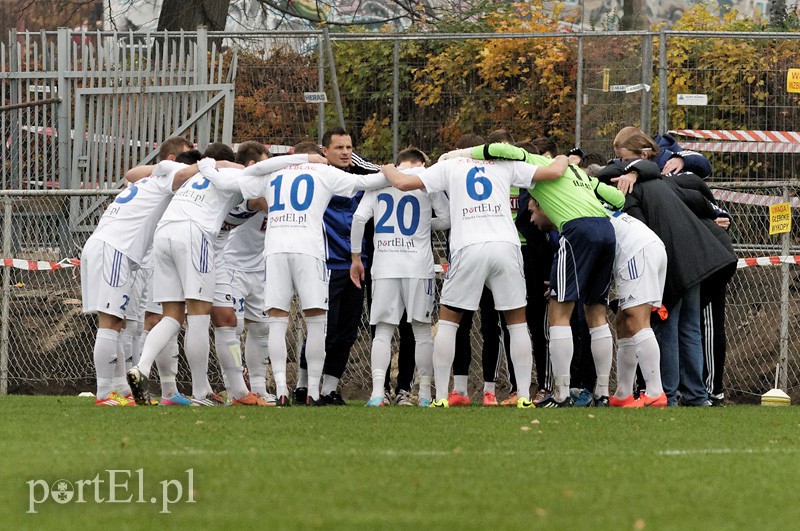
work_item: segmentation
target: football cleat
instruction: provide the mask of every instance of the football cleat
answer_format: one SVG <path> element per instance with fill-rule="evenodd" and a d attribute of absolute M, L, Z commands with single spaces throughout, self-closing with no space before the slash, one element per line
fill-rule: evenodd
<path fill-rule="evenodd" d="M 294 405 L 303 406 L 307 404 L 307 387 L 297 387 L 293 392 L 293 401 Z"/>
<path fill-rule="evenodd" d="M 325 401 L 324 401 L 322 396 L 321 395 L 319 399 L 315 399 L 308 395 L 306 401 L 306 406 L 311 407 L 322 407 L 328 405 Z"/>
<path fill-rule="evenodd" d="M 278 407 L 290 407 L 291 403 L 288 396 L 284 395 L 281 395 L 281 396 L 277 398 L 274 405 Z"/>
<path fill-rule="evenodd" d="M 666 395 L 663 391 L 658 397 L 651 397 L 644 393 L 641 394 L 639 400 L 641 400 L 643 404 L 643 407 L 652 407 L 663 408 L 667 407 L 667 399 Z"/>
<path fill-rule="evenodd" d="M 95 400 L 95 405 L 102 406 L 136 406 L 136 404 L 133 400 L 129 400 L 116 392 L 111 392 L 107 398 L 102 400 L 98 399 Z"/>
<path fill-rule="evenodd" d="M 455 391 L 452 391 L 448 396 L 448 401 L 449 407 L 468 406 L 470 405 L 470 400 L 469 396 L 462 395 Z"/>
<path fill-rule="evenodd" d="M 136 365 L 126 372 L 126 379 L 130 388 L 136 404 L 139 405 L 148 405 L 149 401 L 146 390 L 147 384 L 147 377 L 141 373 L 138 367 Z"/>
<path fill-rule="evenodd" d="M 545 399 L 539 402 L 535 402 L 534 404 L 536 408 L 556 408 L 571 407 L 573 406 L 573 402 L 571 397 L 567 397 L 565 400 L 560 402 L 555 399 L 552 394 Z"/>
<path fill-rule="evenodd" d="M 430 407 L 433 401 L 429 398 L 420 398 L 418 404 L 419 407 Z"/>
<path fill-rule="evenodd" d="M 448 399 L 438 399 L 440 400 L 435 400 L 430 403 L 429 408 L 450 408 L 449 404 Z"/>
<path fill-rule="evenodd" d="M 534 404 L 530 399 L 522 397 L 518 397 L 517 403 L 516 407 L 520 409 L 532 409 L 537 407 Z"/>
<path fill-rule="evenodd" d="M 499 405 L 495 394 L 490 392 L 484 393 L 482 401 L 484 406 L 491 407 L 497 406 Z"/>
<path fill-rule="evenodd" d="M 595 397 L 593 396 L 591 404 L 592 407 L 609 407 L 609 397 L 607 396 Z"/>
<path fill-rule="evenodd" d="M 267 402 L 254 393 L 251 392 L 239 399 L 232 398 L 231 405 L 236 406 L 260 406 L 264 407 L 267 406 Z"/>
<path fill-rule="evenodd" d="M 170 397 L 163 397 L 159 403 L 160 406 L 191 406 L 192 402 L 190 399 L 178 392 L 176 394 Z"/>
<path fill-rule="evenodd" d="M 377 407 L 388 406 L 389 403 L 384 396 L 373 396 L 366 402 L 365 407 Z"/>
<path fill-rule="evenodd" d="M 336 391 L 332 391 L 329 395 L 321 395 L 320 400 L 326 405 L 339 406 L 343 406 L 347 404 L 343 399 L 341 395 Z"/>
<path fill-rule="evenodd" d="M 643 407 L 643 402 L 635 398 L 632 394 L 624 398 L 618 398 L 615 396 L 610 396 L 608 399 L 608 404 L 610 407 L 633 408 L 638 408 Z"/>
<path fill-rule="evenodd" d="M 394 403 L 399 406 L 413 406 L 414 404 L 412 397 L 409 391 L 402 390 L 397 393 L 394 400 Z"/>
<path fill-rule="evenodd" d="M 721 406 L 725 405 L 724 404 L 725 397 L 723 392 L 718 394 L 709 394 L 709 399 L 711 403 L 711 405 L 715 407 Z"/>
<path fill-rule="evenodd" d="M 518 398 L 518 396 L 516 392 L 515 392 L 511 394 L 506 399 L 501 402 L 500 403 L 501 406 L 515 406 L 517 402 Z"/>
<path fill-rule="evenodd" d="M 192 398 L 192 406 L 222 406 L 226 405 L 225 401 L 217 394 L 212 392 L 205 397 L 200 399 Z"/>
<path fill-rule="evenodd" d="M 277 398 L 274 394 L 267 392 L 268 393 L 262 395 L 260 394 L 258 395 L 261 399 L 265 401 L 267 406 L 276 406 Z"/>

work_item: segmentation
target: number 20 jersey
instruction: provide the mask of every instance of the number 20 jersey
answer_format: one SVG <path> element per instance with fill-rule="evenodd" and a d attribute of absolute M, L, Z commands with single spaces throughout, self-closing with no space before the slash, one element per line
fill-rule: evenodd
<path fill-rule="evenodd" d="M 447 193 L 450 203 L 450 216 L 451 224 L 450 247 L 451 254 L 469 245 L 491 241 L 507 242 L 520 246 L 519 238 L 511 215 L 510 198 L 510 187 L 530 188 L 535 166 L 517 161 L 483 161 L 466 158 L 456 158 L 436 163 L 419 175 L 429 193 L 443 191 Z"/>

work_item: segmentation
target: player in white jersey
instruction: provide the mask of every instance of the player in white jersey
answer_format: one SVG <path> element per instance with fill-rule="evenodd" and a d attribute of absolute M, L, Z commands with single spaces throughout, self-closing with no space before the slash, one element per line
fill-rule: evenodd
<path fill-rule="evenodd" d="M 101 405 L 133 405 L 124 396 L 128 391 L 126 385 L 122 396 L 115 388 L 121 384 L 118 373 L 124 366 L 124 359 L 117 355 L 121 351 L 119 338 L 130 302 L 136 271 L 142 262 L 152 239 L 155 225 L 172 197 L 174 190 L 183 183 L 172 175 L 159 174 L 147 179 L 142 179 L 120 194 L 107 208 L 94 232 L 87 241 L 81 253 L 81 283 L 83 312 L 98 314 L 98 329 L 93 354 L 97 378 L 96 404 Z M 171 160 L 192 146 L 186 139 L 174 137 L 166 140 L 159 150 L 159 157 L 163 160 Z"/>
<path fill-rule="evenodd" d="M 299 296 L 307 327 L 308 405 L 322 405 L 319 401 L 319 385 L 325 357 L 324 345 L 328 303 L 328 271 L 325 263 L 326 253 L 322 219 L 325 210 L 334 195 L 353 197 L 359 190 L 379 188 L 386 185 L 386 181 L 380 173 L 364 176 L 353 175 L 323 164 L 304 164 L 294 165 L 273 173 L 264 168 L 265 161 L 244 170 L 241 185 L 245 199 L 266 197 L 269 205 L 268 225 L 265 242 L 266 270 L 266 285 L 265 300 L 270 316 L 269 351 L 278 400 L 288 404 L 288 392 L 286 382 L 286 335 L 290 305 L 295 292 Z M 295 147 L 295 153 L 321 154 L 318 146 L 311 142 L 304 142 Z"/>
<path fill-rule="evenodd" d="M 506 161 L 494 163 L 461 157 L 436 163 L 418 176 L 401 174 L 392 165 L 384 166 L 383 172 L 393 185 L 402 190 L 424 189 L 429 193 L 444 191 L 449 196 L 451 225 L 450 248 L 450 262 L 441 297 L 440 315 L 433 356 L 436 398 L 431 407 L 448 407 L 449 380 L 454 357 L 456 333 L 464 310 L 477 310 L 483 285 L 492 291 L 496 309 L 505 313 L 510 337 L 510 348 L 518 389 L 517 407 L 528 408 L 533 406 L 529 396 L 532 365 L 532 349 L 525 316 L 526 294 L 520 287 L 525 285 L 519 239 L 510 210 L 510 190 L 512 186 L 529 188 L 534 180 L 556 179 L 567 169 L 567 157 L 559 156 L 549 166 L 535 167 L 517 162 Z"/>
<path fill-rule="evenodd" d="M 430 406 L 433 369 L 433 344 L 430 325 L 434 302 L 434 267 L 431 243 L 431 228 L 441 230 L 449 227 L 449 206 L 443 193 L 429 195 L 421 191 L 403 192 L 390 187 L 366 193 L 362 198 L 354 215 L 350 238 L 352 251 L 351 279 L 359 289 L 364 276 L 364 268 L 361 258 L 361 244 L 366 223 L 374 217 L 376 221 L 374 233 L 374 252 L 371 266 L 372 286 L 372 300 L 369 323 L 376 327 L 371 350 L 373 389 L 367 406 L 388 406 L 384 393 L 386 371 L 390 364 L 392 336 L 405 311 L 411 325 L 415 340 L 415 359 L 420 379 L 419 388 L 419 406 Z M 429 158 L 417 148 L 409 148 L 398 153 L 396 161 L 399 170 L 411 174 L 420 174 Z M 436 212 L 436 218 L 432 219 L 432 209 Z"/>
<path fill-rule="evenodd" d="M 193 403 L 197 405 L 220 405 L 224 403 L 213 391 L 208 380 L 209 339 L 208 330 L 216 283 L 213 242 L 218 233 L 227 214 L 243 200 L 238 181 L 241 166 L 219 163 L 212 159 L 204 159 L 195 166 L 199 171 L 178 190 L 158 225 L 154 239 L 154 256 L 155 276 L 154 299 L 162 303 L 164 317 L 150 333 L 145 343 L 139 364 L 128 372 L 128 380 L 137 402 L 143 400 L 143 389 L 156 355 L 179 331 L 185 316 L 187 323 L 184 348 L 191 371 Z M 276 162 L 263 161 L 276 169 L 308 159 L 304 157 L 287 158 Z M 192 166 L 186 171 L 196 171 Z M 218 164 L 226 167 L 217 169 Z"/>
<path fill-rule="evenodd" d="M 232 230 L 225 248 L 225 262 L 231 277 L 231 292 L 238 330 L 246 330 L 245 355 L 251 391 L 269 403 L 281 406 L 289 405 L 284 403 L 277 403 L 275 396 L 267 392 L 266 379 L 268 359 L 268 337 L 269 331 L 268 316 L 264 300 L 265 277 L 264 241 L 268 218 L 266 198 L 249 201 L 257 201 L 260 208 L 254 215 Z"/>

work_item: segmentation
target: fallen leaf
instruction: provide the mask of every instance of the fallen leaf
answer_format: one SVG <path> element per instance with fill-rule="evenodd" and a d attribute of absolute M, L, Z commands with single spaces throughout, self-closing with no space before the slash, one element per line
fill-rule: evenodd
<path fill-rule="evenodd" d="M 204 423 L 202 420 L 197 420 L 195 424 L 198 425 L 200 425 Z"/>
<path fill-rule="evenodd" d="M 535 419 L 531 421 L 531 424 L 540 424 L 540 421 L 537 419 Z"/>
<path fill-rule="evenodd" d="M 638 518 L 634 523 L 634 529 L 639 530 L 639 531 L 645 529 L 646 525 L 644 519 Z"/>
<path fill-rule="evenodd" d="M 523 431 L 529 431 L 531 428 L 528 426 L 521 426 L 521 428 L 519 428 Z"/>

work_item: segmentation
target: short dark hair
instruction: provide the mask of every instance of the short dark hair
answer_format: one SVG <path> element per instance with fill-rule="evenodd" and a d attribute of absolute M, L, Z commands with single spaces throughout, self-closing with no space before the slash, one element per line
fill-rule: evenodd
<path fill-rule="evenodd" d="M 245 166 L 250 162 L 257 162 L 261 160 L 265 154 L 268 158 L 270 155 L 269 151 L 263 143 L 255 141 L 247 141 L 240 144 L 237 149 L 235 157 L 235 162 Z"/>
<path fill-rule="evenodd" d="M 532 142 L 528 141 L 521 141 L 523 142 L 518 142 L 513 145 L 523 149 L 530 153 L 535 154 L 540 154 L 539 150 Z"/>
<path fill-rule="evenodd" d="M 194 147 L 192 143 L 187 138 L 178 136 L 170 137 L 163 141 L 159 147 L 159 151 L 158 155 L 159 161 L 166 160 L 170 155 L 176 157 L 181 153 Z"/>
<path fill-rule="evenodd" d="M 314 142 L 310 141 L 304 141 L 294 146 L 294 154 L 314 154 L 323 155 L 321 148 Z"/>
<path fill-rule="evenodd" d="M 584 155 L 578 165 L 585 170 L 588 166 L 593 165 L 605 166 L 608 159 L 597 153 L 589 153 Z"/>
<path fill-rule="evenodd" d="M 531 141 L 538 149 L 540 154 L 550 153 L 552 157 L 558 156 L 558 147 L 555 141 L 548 137 L 539 137 Z"/>
<path fill-rule="evenodd" d="M 461 136 L 457 141 L 454 146 L 455 149 L 461 149 L 473 147 L 480 145 L 487 143 L 486 142 L 483 137 L 477 134 L 473 133 L 466 133 Z"/>
<path fill-rule="evenodd" d="M 413 146 L 409 146 L 398 153 L 395 163 L 399 165 L 404 162 L 418 162 L 427 165 L 430 161 L 429 157 L 420 149 Z"/>
<path fill-rule="evenodd" d="M 351 136 L 343 127 L 337 127 L 332 128 L 328 130 L 323 134 L 322 141 L 322 146 L 326 147 L 326 148 L 330 146 L 332 141 L 332 136 Z"/>
<path fill-rule="evenodd" d="M 235 155 L 231 147 L 226 144 L 219 142 L 215 142 L 208 145 L 204 153 L 204 157 L 211 158 L 218 160 L 223 160 L 231 162 L 235 162 Z"/>
<path fill-rule="evenodd" d="M 489 133 L 486 139 L 486 143 L 507 143 L 512 144 L 514 141 L 513 137 L 507 130 L 503 129 L 498 129 Z"/>
<path fill-rule="evenodd" d="M 187 151 L 182 152 L 175 157 L 175 161 L 181 163 L 185 164 L 190 165 L 194 164 L 198 162 L 203 158 L 203 154 L 196 149 L 192 149 Z"/>

